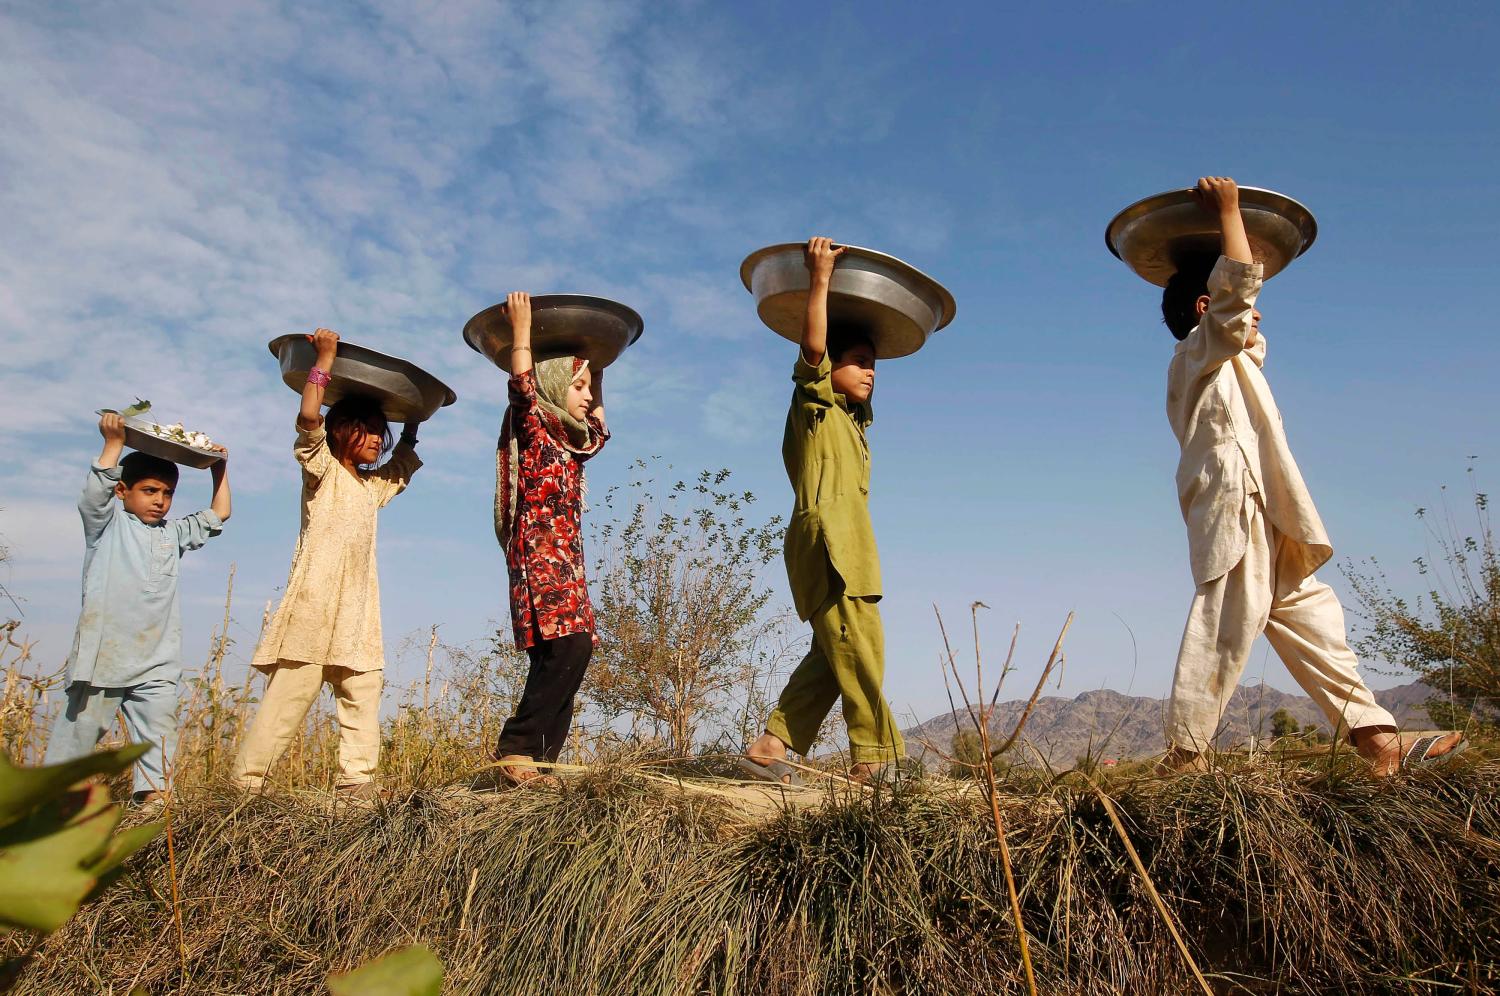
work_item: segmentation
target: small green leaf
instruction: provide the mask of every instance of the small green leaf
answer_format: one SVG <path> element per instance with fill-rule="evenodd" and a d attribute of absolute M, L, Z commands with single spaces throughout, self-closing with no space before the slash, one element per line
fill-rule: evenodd
<path fill-rule="evenodd" d="M 432 951 L 424 945 L 413 945 L 389 953 L 347 973 L 330 975 L 326 981 L 332 996 L 440 996 L 444 972 L 442 964 Z"/>

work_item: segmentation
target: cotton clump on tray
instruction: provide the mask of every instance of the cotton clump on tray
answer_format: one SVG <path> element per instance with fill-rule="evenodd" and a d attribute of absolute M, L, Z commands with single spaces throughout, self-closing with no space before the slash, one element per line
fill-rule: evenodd
<path fill-rule="evenodd" d="M 205 450 L 212 450 L 218 448 L 210 436 L 205 433 L 194 430 L 187 430 L 182 423 L 165 426 L 144 421 L 141 425 L 157 436 L 195 448 Z"/>
<path fill-rule="evenodd" d="M 127 424 L 139 431 L 148 432 L 159 438 L 204 451 L 223 451 L 223 447 L 216 444 L 208 434 L 199 431 L 186 429 L 182 422 L 169 425 L 157 424 L 144 417 L 152 408 L 150 400 L 137 398 L 135 403 L 121 410 L 111 409 L 98 409 L 98 414 L 119 414 L 127 420 Z"/>

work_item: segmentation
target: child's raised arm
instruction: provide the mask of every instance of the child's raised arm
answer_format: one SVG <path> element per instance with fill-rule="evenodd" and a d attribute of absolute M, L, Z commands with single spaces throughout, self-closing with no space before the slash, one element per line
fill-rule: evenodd
<path fill-rule="evenodd" d="M 336 355 L 339 336 L 336 331 L 319 327 L 308 339 L 315 345 L 317 356 L 314 367 L 310 372 L 302 393 L 297 425 L 304 431 L 311 431 L 322 424 L 321 409 L 329 374 Z"/>
<path fill-rule="evenodd" d="M 1216 176 L 1200 177 L 1192 193 L 1204 208 L 1217 214 L 1222 232 L 1222 254 L 1228 259 L 1247 264 L 1254 262 L 1240 209 L 1237 184 L 1232 178 Z"/>
<path fill-rule="evenodd" d="M 828 237 L 812 237 L 804 249 L 804 260 L 810 274 L 810 281 L 807 308 L 801 342 L 802 357 L 807 363 L 815 366 L 821 362 L 826 351 L 828 326 L 827 305 L 829 288 L 836 261 L 846 250 L 844 246 L 833 247 Z"/>
<path fill-rule="evenodd" d="M 510 292 L 507 296 L 505 310 L 512 329 L 511 370 L 513 377 L 531 371 L 534 364 L 531 344 L 532 320 L 531 305 L 529 294 L 525 292 Z"/>
<path fill-rule="evenodd" d="M 222 522 L 226 521 L 230 518 L 232 509 L 230 487 L 227 474 L 227 450 L 225 450 L 223 458 L 211 466 L 211 476 L 213 488 L 210 509 Z"/>
<path fill-rule="evenodd" d="M 1195 372 L 1193 380 L 1206 376 L 1231 357 L 1255 345 L 1258 316 L 1253 305 L 1262 283 L 1260 269 L 1254 262 L 1239 205 L 1238 189 L 1234 180 L 1227 177 L 1202 177 L 1192 192 L 1199 204 L 1218 215 L 1222 234 L 1222 258 L 1210 273 L 1206 295 L 1198 299 L 1199 333 L 1180 356 Z"/>
<path fill-rule="evenodd" d="M 104 444 L 97 462 L 100 467 L 107 469 L 116 467 L 119 463 L 124 446 L 125 437 L 123 417 L 117 413 L 109 412 L 100 415 L 99 430 L 104 440 Z"/>
<path fill-rule="evenodd" d="M 91 468 L 77 505 L 83 522 L 86 543 L 93 546 L 114 514 L 116 507 L 114 499 L 120 475 L 119 464 L 125 438 L 123 417 L 116 413 L 103 413 L 99 422 L 99 430 L 104 440 L 104 445 L 95 465 Z"/>

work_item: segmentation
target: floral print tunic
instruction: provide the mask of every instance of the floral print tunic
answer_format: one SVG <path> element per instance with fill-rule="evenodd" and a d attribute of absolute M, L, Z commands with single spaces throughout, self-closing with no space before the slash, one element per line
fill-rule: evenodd
<path fill-rule="evenodd" d="M 522 650 L 533 648 L 538 642 L 576 633 L 595 633 L 595 620 L 587 586 L 581 529 L 583 454 L 575 454 L 558 443 L 546 429 L 537 402 L 537 384 L 530 370 L 509 379 L 509 397 L 519 453 L 519 471 L 516 492 L 516 522 L 506 554 L 510 585 L 510 603 L 516 645 Z M 607 441 L 608 430 L 594 414 L 586 416 L 596 439 Z"/>

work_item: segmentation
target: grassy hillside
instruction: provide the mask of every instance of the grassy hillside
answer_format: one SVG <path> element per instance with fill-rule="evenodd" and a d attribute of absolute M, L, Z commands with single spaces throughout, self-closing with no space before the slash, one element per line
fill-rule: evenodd
<path fill-rule="evenodd" d="M 304 790 L 248 799 L 204 782 L 182 793 L 173 806 L 173 852 L 162 839 L 138 859 L 132 876 L 47 944 L 22 986 L 37 995 L 90 992 L 295 993 L 318 992 L 322 976 L 398 944 L 426 941 L 444 958 L 454 993 L 1003 993 L 1024 991 L 988 804 L 977 785 L 937 779 L 906 782 L 892 794 L 806 789 L 781 811 L 747 804 L 726 782 L 702 776 L 675 786 L 666 769 L 633 763 L 571 775 L 564 789 L 482 796 L 440 787 L 403 789 L 374 810 L 334 810 L 328 794 Z M 1106 787 L 1137 850 L 1215 992 L 1491 992 L 1500 976 L 1500 764 L 1471 755 L 1464 763 L 1379 786 L 1340 760 L 1285 768 L 1265 764 L 1166 780 L 1118 780 Z M 1041 993 L 1191 992 L 1195 984 L 1094 790 L 1076 774 L 1005 787 L 1002 809 Z"/>

